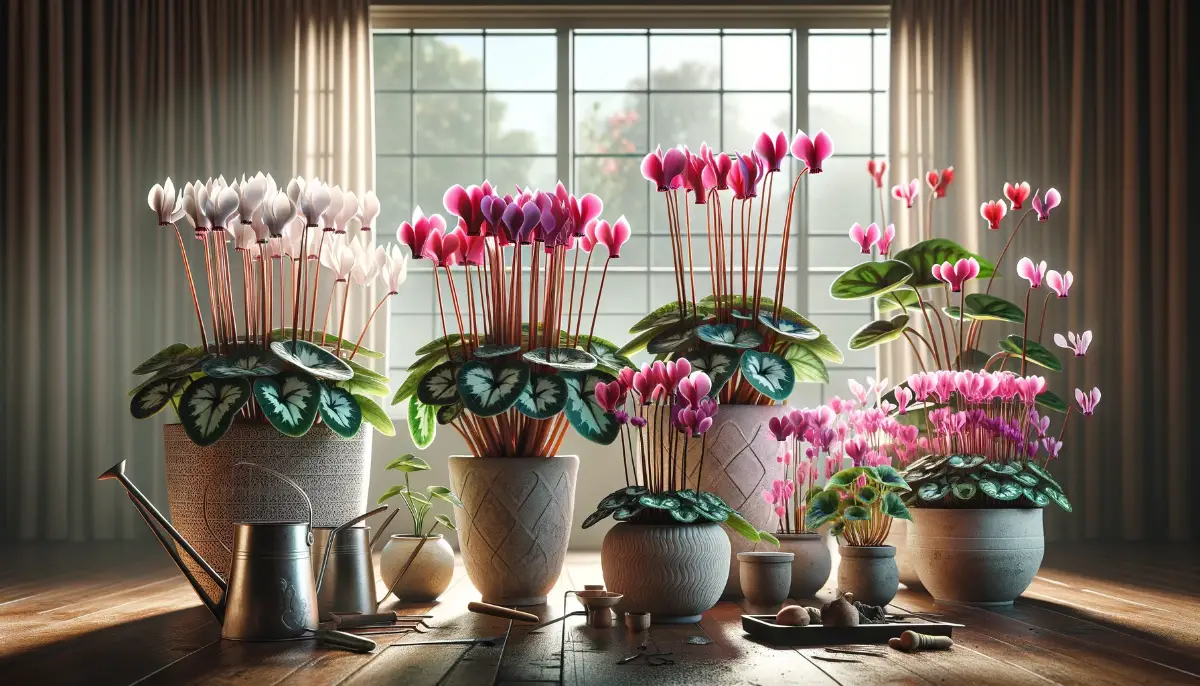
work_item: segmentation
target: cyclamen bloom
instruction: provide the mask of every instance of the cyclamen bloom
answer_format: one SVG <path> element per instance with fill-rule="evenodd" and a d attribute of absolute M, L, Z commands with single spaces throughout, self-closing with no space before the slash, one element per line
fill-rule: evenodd
<path fill-rule="evenodd" d="M 895 224 L 888 224 L 882 233 L 876 244 L 879 254 L 884 257 L 888 256 L 890 250 L 890 246 L 896 235 Z"/>
<path fill-rule="evenodd" d="M 1073 283 L 1073 274 L 1069 270 L 1061 274 L 1054 270 L 1049 270 L 1046 274 L 1045 279 L 1047 286 L 1060 298 L 1064 298 L 1068 297 L 1070 288 Z"/>
<path fill-rule="evenodd" d="M 867 164 L 867 170 L 874 180 L 876 188 L 883 188 L 883 177 L 888 167 L 887 161 L 882 161 L 869 160 Z"/>
<path fill-rule="evenodd" d="M 1005 182 L 1003 189 L 1004 194 L 1011 204 L 1011 209 L 1015 211 L 1023 209 L 1023 204 L 1028 198 L 1030 194 L 1030 186 L 1028 182 L 1021 182 L 1014 184 Z"/>
<path fill-rule="evenodd" d="M 1002 200 L 991 200 L 983 203 L 980 208 L 980 214 L 988 223 L 990 230 L 998 230 L 1000 227 L 1000 223 L 1007 212 L 1007 207 Z"/>
<path fill-rule="evenodd" d="M 1092 332 L 1089 330 L 1077 336 L 1074 332 L 1069 332 L 1066 338 L 1060 333 L 1055 333 L 1054 338 L 1055 342 L 1058 346 L 1072 351 L 1076 357 L 1083 357 L 1086 353 L 1090 345 L 1092 338 Z"/>
<path fill-rule="evenodd" d="M 1031 290 L 1039 288 L 1046 272 L 1047 264 L 1044 260 L 1036 265 L 1029 257 L 1023 257 L 1018 263 L 1017 268 L 1017 272 L 1019 276 L 1029 281 Z"/>
<path fill-rule="evenodd" d="M 1050 212 L 1060 204 L 1061 200 L 1061 195 L 1056 189 L 1050 188 L 1043 198 L 1035 194 L 1031 205 L 1037 214 L 1038 221 L 1043 222 L 1049 219 Z"/>
<path fill-rule="evenodd" d="M 953 180 L 954 176 L 954 168 L 951 166 L 941 171 L 933 170 L 927 172 L 926 179 L 927 184 L 934 193 L 936 197 L 940 198 L 945 197 L 948 187 Z"/>
<path fill-rule="evenodd" d="M 980 267 L 977 260 L 973 257 L 960 259 L 952 265 L 948 260 L 940 265 L 936 264 L 931 268 L 933 277 L 950 285 L 953 292 L 960 292 L 965 282 L 977 277 L 980 271 Z"/>
<path fill-rule="evenodd" d="M 877 224 L 871 223 L 865 231 L 860 223 L 854 223 L 850 229 L 849 234 L 850 239 L 860 247 L 862 254 L 870 254 L 872 246 L 875 245 L 880 238 L 880 231 Z"/>
<path fill-rule="evenodd" d="M 629 239 L 631 235 L 630 225 L 623 214 L 617 221 L 612 224 L 602 220 L 598 221 L 595 231 L 596 243 L 604 245 L 612 258 L 616 259 L 620 258 L 620 249 Z"/>
<path fill-rule="evenodd" d="M 894 185 L 891 191 L 893 198 L 905 200 L 906 204 L 906 208 L 911 209 L 915 200 L 919 194 L 919 187 L 917 179 L 913 178 L 907 185 Z"/>
<path fill-rule="evenodd" d="M 1082 413 L 1086 416 L 1092 415 L 1101 398 L 1101 393 L 1099 389 L 1095 387 L 1089 392 L 1085 394 L 1081 389 L 1075 389 L 1075 397 Z"/>
<path fill-rule="evenodd" d="M 786 135 L 782 130 L 773 138 L 765 132 L 761 133 L 755 142 L 755 150 L 764 162 L 768 172 L 780 172 L 782 162 L 787 156 L 789 147 Z"/>
<path fill-rule="evenodd" d="M 624 403 L 624 390 L 618 381 L 607 382 L 599 382 L 595 385 L 594 394 L 596 402 L 607 412 L 613 412 Z"/>
<path fill-rule="evenodd" d="M 655 151 L 646 155 L 641 164 L 641 170 L 644 178 L 656 185 L 658 191 L 663 192 L 680 187 L 682 183 L 682 175 L 686 165 L 686 158 L 683 152 L 676 148 L 671 148 L 664 153 L 660 145 Z"/>
<path fill-rule="evenodd" d="M 819 130 L 816 135 L 811 138 L 801 130 L 797 130 L 790 147 L 791 152 L 794 157 L 804 162 L 810 174 L 817 174 L 823 172 L 822 163 L 833 154 L 833 141 L 824 130 Z"/>
<path fill-rule="evenodd" d="M 773 417 L 768 420 L 768 431 L 775 440 L 782 442 L 791 436 L 793 432 L 793 425 L 788 419 L 779 417 Z"/>
<path fill-rule="evenodd" d="M 913 397 L 913 392 L 910 390 L 901 386 L 897 386 L 894 391 L 894 393 L 897 403 L 898 414 L 902 415 L 906 414 L 908 404 L 909 404 Z"/>

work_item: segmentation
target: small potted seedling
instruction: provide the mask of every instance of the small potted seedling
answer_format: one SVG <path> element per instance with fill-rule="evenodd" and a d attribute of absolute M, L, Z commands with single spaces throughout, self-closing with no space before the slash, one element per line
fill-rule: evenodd
<path fill-rule="evenodd" d="M 448 587 L 453 576 L 454 553 L 441 533 L 433 533 L 439 524 L 452 531 L 457 529 L 448 515 L 438 513 L 433 515 L 433 522 L 426 526 L 426 521 L 434 501 L 439 500 L 461 508 L 463 503 L 449 488 L 442 486 L 429 486 L 423 491 L 411 489 L 410 474 L 430 469 L 428 462 L 406 453 L 388 465 L 387 469 L 402 471 L 405 483 L 391 487 L 377 500 L 381 504 L 397 495 L 402 499 L 412 518 L 413 528 L 411 533 L 391 535 L 381 555 L 381 573 L 384 582 L 397 597 L 409 601 L 426 602 L 436 600 Z"/>

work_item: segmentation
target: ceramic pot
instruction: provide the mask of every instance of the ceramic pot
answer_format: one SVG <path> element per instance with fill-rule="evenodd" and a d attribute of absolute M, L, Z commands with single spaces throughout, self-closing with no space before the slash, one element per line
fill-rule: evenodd
<path fill-rule="evenodd" d="M 738 553 L 740 586 L 745 599 L 752 605 L 758 608 L 772 608 L 775 612 L 789 596 L 792 582 L 792 570 L 795 557 L 794 553 L 781 551 L 751 551 Z"/>
<path fill-rule="evenodd" d="M 453 577 L 454 554 L 452 549 L 440 533 L 431 536 L 423 537 L 412 535 L 392 535 L 382 551 L 380 561 L 381 580 L 385 589 L 391 587 L 423 538 L 425 542 L 394 590 L 394 596 L 406 602 L 430 602 L 436 600 L 449 586 Z"/>
<path fill-rule="evenodd" d="M 718 524 L 662 525 L 644 525 L 620 522 L 610 529 L 603 540 L 601 557 L 603 576 L 607 590 L 625 595 L 616 608 L 618 612 L 649 612 L 653 623 L 690 623 L 699 621 L 701 614 L 714 606 L 720 598 L 728 576 L 730 549 L 728 537 Z"/>
<path fill-rule="evenodd" d="M 703 441 L 689 441 L 687 448 L 687 487 L 711 492 L 737 511 L 757 529 L 773 531 L 778 522 L 771 506 L 760 495 L 780 473 L 780 465 L 776 460 L 779 444 L 767 431 L 767 420 L 780 414 L 781 408 L 774 406 L 722 405 Z M 729 574 L 722 597 L 741 598 L 738 562 L 735 555 L 739 552 L 776 550 L 774 546 L 766 543 L 752 543 L 722 524 L 730 539 L 731 546 Z M 661 435 L 651 419 L 650 436 L 668 438 L 675 432 L 664 419 Z"/>
<path fill-rule="evenodd" d="M 487 458 L 455 456 L 448 459 L 452 488 L 465 505 L 455 509 L 460 549 L 468 577 L 487 603 L 514 606 L 541 605 L 561 574 L 571 529 L 578 462 L 578 456 L 569 455 L 550 458 Z"/>
<path fill-rule="evenodd" d="M 877 546 L 848 546 L 842 545 L 840 549 L 841 558 L 838 570 L 838 594 L 852 592 L 855 600 L 871 605 L 885 606 L 894 599 L 898 588 L 898 572 L 895 562 L 895 548 L 889 545 Z"/>
<path fill-rule="evenodd" d="M 795 599 L 812 598 L 823 588 L 829 579 L 832 568 L 832 557 L 824 535 L 816 533 L 776 534 L 780 542 L 779 550 L 794 553 L 794 561 L 791 567 L 791 580 L 789 597 Z"/>
<path fill-rule="evenodd" d="M 373 431 L 366 427 L 351 439 L 343 439 L 323 424 L 314 425 L 302 438 L 286 437 L 268 424 L 235 422 L 221 439 L 211 446 L 201 447 L 190 441 L 180 424 L 169 424 L 163 427 L 166 482 L 171 521 L 192 546 L 222 575 L 229 574 L 234 522 L 299 522 L 308 520 L 308 506 L 291 486 L 270 474 L 249 468 L 232 468 L 239 461 L 251 462 L 284 474 L 303 488 L 312 501 L 314 527 L 336 527 L 367 510 L 372 438 Z M 220 590 L 186 554 L 182 557 L 211 597 L 220 597 Z M 205 526 L 205 513 L 212 529 Z M 207 507 L 203 501 L 208 486 Z"/>
<path fill-rule="evenodd" d="M 917 574 L 909 553 L 907 538 L 910 523 L 906 520 L 893 518 L 888 536 L 885 540 L 885 544 L 893 546 L 896 550 L 895 559 L 899 574 L 899 581 L 911 590 L 922 590 L 923 587 Z"/>
<path fill-rule="evenodd" d="M 1028 588 L 1040 567 L 1044 551 L 1043 514 L 1041 508 L 967 509 L 911 508 L 913 521 L 908 530 L 908 548 L 920 581 L 937 602 L 1008 606 Z"/>

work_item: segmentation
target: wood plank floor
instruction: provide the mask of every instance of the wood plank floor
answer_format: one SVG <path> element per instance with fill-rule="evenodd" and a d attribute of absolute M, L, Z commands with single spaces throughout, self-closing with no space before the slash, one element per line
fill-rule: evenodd
<path fill-rule="evenodd" d="M 1035 583 L 1012 608 L 991 610 L 935 606 L 929 596 L 902 589 L 893 605 L 903 609 L 940 612 L 944 619 L 967 625 L 955 632 L 956 646 L 951 652 L 909 655 L 890 650 L 884 657 L 850 657 L 858 662 L 831 662 L 823 649 L 777 648 L 755 642 L 741 630 L 740 617 L 748 608 L 723 601 L 696 625 L 655 626 L 645 634 L 587 628 L 580 616 L 532 633 L 518 625 L 496 647 L 404 646 L 422 640 L 503 635 L 509 622 L 466 612 L 465 603 L 478 597 L 460 566 L 442 602 L 431 605 L 395 605 L 406 614 L 434 614 L 431 633 L 374 636 L 381 646 L 371 655 L 358 655 L 322 648 L 309 641 L 267 644 L 220 641 L 219 628 L 161 550 L 141 544 L 0 546 L 0 684 L 408 684 L 617 684 L 621 685 L 726 684 L 1151 684 L 1200 683 L 1200 547 L 1116 545 L 1051 546 Z M 535 610 L 545 619 L 562 615 L 564 591 L 602 581 L 597 553 L 572 553 L 549 604 Z M 674 665 L 615 664 L 644 641 L 653 650 L 673 652 Z"/>

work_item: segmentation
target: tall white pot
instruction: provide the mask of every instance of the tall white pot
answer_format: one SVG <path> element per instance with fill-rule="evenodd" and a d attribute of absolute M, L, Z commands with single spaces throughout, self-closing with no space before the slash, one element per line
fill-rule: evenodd
<path fill-rule="evenodd" d="M 372 431 L 366 426 L 354 438 L 344 439 L 322 424 L 315 425 L 302 438 L 284 436 L 268 424 L 234 423 L 226 435 L 213 445 L 201 448 L 190 440 L 179 423 L 164 426 L 165 467 L 171 522 L 217 572 L 227 576 L 230 566 L 234 522 L 300 522 L 308 520 L 308 505 L 292 487 L 271 475 L 258 470 L 232 467 L 236 462 L 250 462 L 280 472 L 301 486 L 312 501 L 315 527 L 336 527 L 367 510 L 372 438 Z M 186 554 L 184 559 L 206 590 L 219 597 L 218 589 Z M 212 530 L 205 526 L 205 513 Z M 204 501 L 206 487 L 208 491 L 207 506 Z"/>
<path fill-rule="evenodd" d="M 465 505 L 455 510 L 460 548 L 468 576 L 486 603 L 525 606 L 542 604 L 561 574 L 571 529 L 575 489 L 579 461 L 576 455 L 548 458 L 487 458 L 455 456 L 448 459 L 452 488 Z"/>

